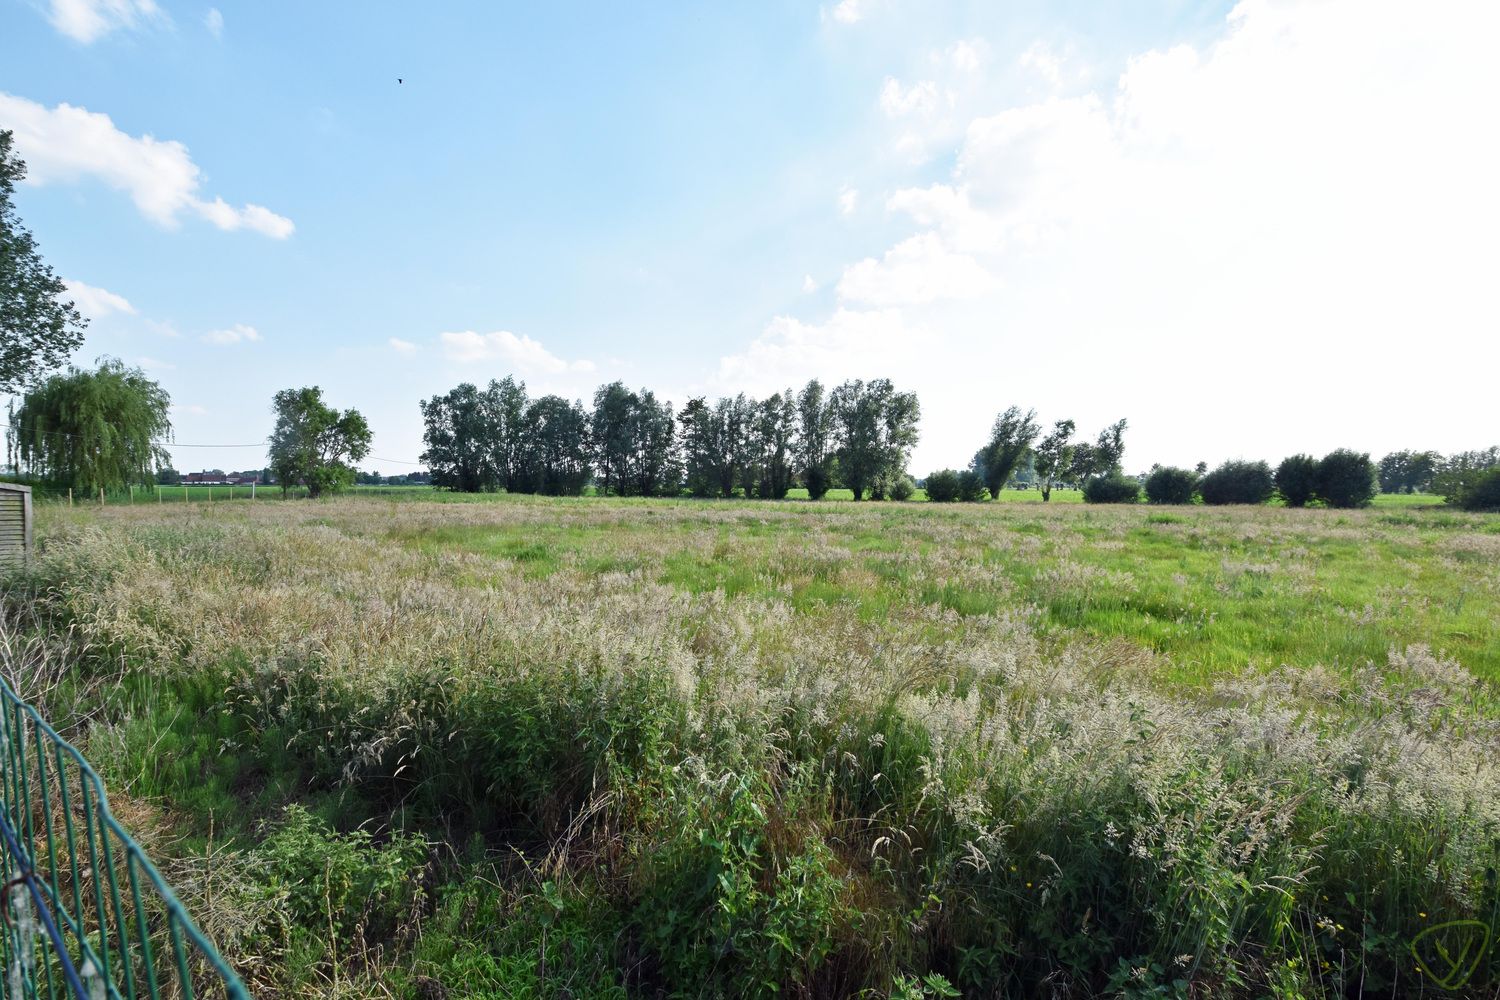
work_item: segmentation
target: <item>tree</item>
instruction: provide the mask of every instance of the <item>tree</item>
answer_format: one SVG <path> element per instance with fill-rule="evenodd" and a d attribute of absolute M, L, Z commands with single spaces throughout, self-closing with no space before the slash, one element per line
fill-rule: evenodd
<path fill-rule="evenodd" d="M 1040 430 L 1034 409 L 1023 414 L 1018 407 L 1013 405 L 997 416 L 991 430 L 990 439 L 975 457 L 974 470 L 980 474 L 991 497 L 997 499 L 1018 464 L 1029 450 Z"/>
<path fill-rule="evenodd" d="M 1432 483 L 1432 489 L 1444 498 L 1447 503 L 1463 506 L 1466 496 L 1491 469 L 1500 468 L 1500 445 L 1488 449 L 1463 452 L 1449 456 L 1442 464 Z"/>
<path fill-rule="evenodd" d="M 717 451 L 717 422 L 714 408 L 709 405 L 703 396 L 690 399 L 678 416 L 686 487 L 691 496 L 708 497 L 716 493 L 718 481 L 716 459 Z"/>
<path fill-rule="evenodd" d="M 1274 477 L 1274 485 L 1288 507 L 1302 508 L 1317 495 L 1318 481 L 1318 461 L 1310 455 L 1298 454 L 1286 458 L 1279 464 Z"/>
<path fill-rule="evenodd" d="M 548 395 L 529 403 L 523 415 L 521 439 L 524 445 L 518 475 L 518 491 L 531 492 L 554 496 L 575 496 L 581 494 L 591 475 L 588 437 L 590 417 L 580 402 L 570 402 L 556 395 Z"/>
<path fill-rule="evenodd" d="M 471 493 L 496 490 L 500 484 L 500 473 L 495 461 L 495 440 L 497 432 L 483 394 L 471 383 L 463 383 L 446 393 L 421 402 L 420 406 L 425 425 L 424 436 L 425 449 L 419 459 L 431 469 L 434 484 L 452 490 Z"/>
<path fill-rule="evenodd" d="M 1145 481 L 1145 491 L 1149 502 L 1156 504 L 1182 505 L 1191 503 L 1198 487 L 1198 476 L 1195 472 L 1180 468 L 1158 465 L 1153 468 Z"/>
<path fill-rule="evenodd" d="M 1377 469 L 1367 453 L 1358 453 L 1348 449 L 1338 449 L 1328 454 L 1319 462 L 1317 495 L 1333 507 L 1350 508 L 1367 506 L 1374 497 L 1377 487 Z"/>
<path fill-rule="evenodd" d="M 641 496 L 678 495 L 681 487 L 681 465 L 677 451 L 675 418 L 670 402 L 659 403 L 652 391 L 643 389 L 633 395 L 626 426 L 628 446 L 621 478 L 622 491 Z"/>
<path fill-rule="evenodd" d="M 525 430 L 529 401 L 525 384 L 508 376 L 500 381 L 491 380 L 481 398 L 487 460 L 499 485 L 509 492 L 525 492 L 526 454 L 529 447 Z"/>
<path fill-rule="evenodd" d="M 1033 460 L 1035 474 L 1042 493 L 1043 502 L 1048 502 L 1055 482 L 1073 463 L 1073 447 L 1071 440 L 1076 427 L 1073 420 L 1059 420 L 1054 425 L 1053 429 L 1035 448 Z"/>
<path fill-rule="evenodd" d="M 599 388 L 595 393 L 590 440 L 592 444 L 594 461 L 601 483 L 601 492 L 607 495 L 612 487 L 618 492 L 627 470 L 632 447 L 630 421 L 636 401 L 634 395 L 620 381 Z"/>
<path fill-rule="evenodd" d="M 1101 431 L 1094 443 L 1080 443 L 1074 447 L 1072 462 L 1068 472 L 1069 476 L 1077 482 L 1086 483 L 1092 477 L 1119 474 L 1124 450 L 1123 435 L 1128 421 L 1122 419 Z"/>
<path fill-rule="evenodd" d="M 1464 509 L 1472 511 L 1500 511 L 1500 467 L 1495 467 L 1477 476 L 1469 487 L 1464 492 L 1460 502 Z"/>
<path fill-rule="evenodd" d="M 855 501 L 862 500 L 867 489 L 876 498 L 882 498 L 891 481 L 904 472 L 909 451 L 916 443 L 920 407 L 914 393 L 897 392 L 889 379 L 877 379 L 867 383 L 860 380 L 847 380 L 830 394 L 829 405 L 832 415 L 838 467 L 845 486 L 853 492 Z"/>
<path fill-rule="evenodd" d="M 758 470 L 757 495 L 770 499 L 784 499 L 792 486 L 794 478 L 794 453 L 797 423 L 796 398 L 788 388 L 785 392 L 774 394 L 759 404 L 755 412 L 753 431 L 753 449 Z"/>
<path fill-rule="evenodd" d="M 815 379 L 808 382 L 797 398 L 798 435 L 796 444 L 797 458 L 810 499 L 819 501 L 826 493 L 830 484 L 829 468 L 833 446 L 834 420 L 822 383 Z"/>
<path fill-rule="evenodd" d="M 1275 491 L 1274 477 L 1267 463 L 1233 460 L 1224 463 L 1204 477 L 1200 485 L 1200 492 L 1204 503 L 1210 505 L 1245 504 L 1255 505 L 1264 503 L 1269 500 Z"/>
<path fill-rule="evenodd" d="M 289 485 L 305 483 L 312 498 L 351 485 L 354 475 L 352 464 L 366 457 L 373 436 L 364 417 L 352 408 L 341 412 L 324 403 L 321 388 L 315 386 L 279 391 L 273 399 L 273 411 L 278 417 L 270 439 L 269 454 L 272 468 L 285 493 Z"/>
<path fill-rule="evenodd" d="M 1426 492 L 1431 486 L 1432 481 L 1442 461 L 1442 456 L 1432 451 L 1417 452 L 1403 451 L 1391 453 L 1383 457 L 1378 466 L 1378 478 L 1381 491 L 1387 493 L 1403 493 Z"/>
<path fill-rule="evenodd" d="M 15 185 L 25 177 L 26 165 L 13 151 L 13 132 L 0 129 L 0 392 L 15 393 L 36 384 L 42 375 L 62 365 L 82 342 L 86 321 L 66 296 L 66 286 L 44 261 L 31 233 L 23 226 L 12 201 Z"/>
<path fill-rule="evenodd" d="M 164 466 L 158 469 L 156 477 L 156 484 L 164 486 L 175 486 L 181 484 L 181 475 L 178 471 L 170 467 Z"/>
<path fill-rule="evenodd" d="M 71 367 L 66 373 L 53 375 L 25 395 L 12 420 L 18 461 L 31 474 L 50 484 L 91 491 L 154 483 L 156 471 L 170 460 L 160 442 L 170 438 L 169 394 L 137 368 L 130 368 L 117 359 L 104 358 L 95 372 Z"/>

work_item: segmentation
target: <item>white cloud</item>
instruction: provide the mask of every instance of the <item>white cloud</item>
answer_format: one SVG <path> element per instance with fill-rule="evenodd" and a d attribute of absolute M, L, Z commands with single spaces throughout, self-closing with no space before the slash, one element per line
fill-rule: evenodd
<path fill-rule="evenodd" d="M 78 281 L 69 279 L 64 281 L 68 296 L 83 315 L 92 320 L 97 320 L 113 313 L 136 315 L 136 308 L 121 295 Z"/>
<path fill-rule="evenodd" d="M 832 19 L 841 24 L 853 24 L 863 19 L 865 15 L 864 0 L 841 0 L 833 8 L 831 13 Z"/>
<path fill-rule="evenodd" d="M 911 237 L 886 252 L 882 259 L 867 258 L 845 269 L 838 286 L 839 297 L 844 300 L 878 306 L 917 305 L 942 300 L 976 298 L 994 289 L 998 283 L 972 256 L 951 251 L 938 233 L 928 232 Z"/>
<path fill-rule="evenodd" d="M 843 379 L 874 356 L 924 400 L 923 442 L 913 463 L 921 470 L 962 461 L 995 411 L 1012 401 L 1038 406 L 1047 420 L 1072 416 L 1087 435 L 1123 414 L 1132 421 L 1126 464 L 1216 462 L 1239 452 L 1269 459 L 1338 447 L 1459 449 L 1493 426 L 1493 372 L 1500 367 L 1500 304 L 1492 290 L 1500 264 L 1500 145 L 1483 125 L 1500 85 L 1500 64 L 1489 50 L 1500 29 L 1500 5 L 1438 3 L 1416 15 L 1400 0 L 1244 0 L 1214 42 L 1138 53 L 1108 89 L 1009 105 L 979 93 L 949 140 L 957 166 L 941 183 L 896 191 L 885 207 L 912 218 L 914 231 L 846 269 L 839 285 L 841 307 L 826 323 L 780 317 L 745 351 L 721 360 L 720 378 L 761 378 L 770 388 L 817 374 Z M 1072 87 L 1080 78 L 1050 50 L 1033 48 L 1027 68 Z M 940 329 L 954 350 L 903 351 L 900 341 Z M 1268 389 L 1306 404 L 1293 408 L 1266 406 Z M 1002 370 L 1016 375 L 997 396 L 993 377 Z"/>
<path fill-rule="evenodd" d="M 987 57 L 988 46 L 981 38 L 957 41 L 946 52 L 946 61 L 952 68 L 960 73 L 971 74 L 978 72 Z"/>
<path fill-rule="evenodd" d="M 802 291 L 806 294 L 812 294 L 819 290 L 819 283 L 815 280 L 811 274 L 805 274 L 802 284 Z"/>
<path fill-rule="evenodd" d="M 887 117 L 894 118 L 915 114 L 925 115 L 935 111 L 939 98 L 937 84 L 931 80 L 921 81 L 904 88 L 900 81 L 893 77 L 887 77 L 882 88 L 879 100 L 881 108 Z"/>
<path fill-rule="evenodd" d="M 415 343 L 391 336 L 388 340 L 388 344 L 392 349 L 401 354 L 408 355 L 416 353 L 419 348 Z"/>
<path fill-rule="evenodd" d="M 1035 73 L 1051 86 L 1056 87 L 1061 83 L 1063 75 L 1063 59 L 1044 42 L 1037 41 L 1025 50 L 1017 61 L 1021 68 Z"/>
<path fill-rule="evenodd" d="M 176 365 L 147 356 L 137 357 L 137 364 L 142 368 L 148 371 L 171 371 L 176 370 Z"/>
<path fill-rule="evenodd" d="M 235 324 L 231 327 L 205 333 L 200 339 L 206 343 L 223 346 L 247 342 L 258 342 L 263 339 L 260 333 L 252 326 L 244 324 Z"/>
<path fill-rule="evenodd" d="M 218 197 L 208 201 L 199 194 L 201 172 L 181 142 L 158 140 L 149 135 L 134 137 L 118 129 L 107 115 L 63 103 L 51 109 L 26 99 L 0 92 L 0 120 L 13 130 L 18 151 L 28 165 L 28 184 L 71 183 L 90 177 L 128 194 L 140 212 L 156 224 L 174 229 L 184 213 L 197 214 L 224 230 L 249 229 L 280 240 L 292 235 L 295 227 L 292 221 L 259 205 L 249 204 L 236 208 Z"/>
<path fill-rule="evenodd" d="M 183 413 L 195 416 L 203 416 L 208 415 L 209 409 L 197 404 L 171 404 L 170 409 L 175 412 L 179 413 Z"/>
<path fill-rule="evenodd" d="M 838 198 L 839 211 L 845 216 L 852 215 L 858 207 L 859 191 L 855 188 L 847 186 L 841 189 Z"/>
<path fill-rule="evenodd" d="M 504 330 L 481 334 L 473 331 L 445 332 L 440 335 L 446 356 L 451 360 L 465 364 L 486 361 L 498 361 L 510 366 L 523 376 L 550 375 L 591 372 L 595 370 L 594 362 L 587 360 L 566 361 L 551 353 L 539 341 Z"/>
<path fill-rule="evenodd" d="M 211 35 L 216 39 L 221 39 L 223 35 L 224 25 L 223 15 L 218 8 L 210 8 L 204 18 L 204 25 Z"/>
<path fill-rule="evenodd" d="M 58 31 L 80 43 L 89 44 L 117 29 L 135 27 L 145 22 L 165 19 L 165 15 L 153 0 L 51 0 L 49 19 Z"/>

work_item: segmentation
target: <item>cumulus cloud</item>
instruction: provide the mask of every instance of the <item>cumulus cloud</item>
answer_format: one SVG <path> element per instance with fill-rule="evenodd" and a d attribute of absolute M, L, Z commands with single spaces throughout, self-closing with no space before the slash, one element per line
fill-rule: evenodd
<path fill-rule="evenodd" d="M 824 322 L 808 322 L 789 316 L 776 316 L 744 352 L 722 357 L 712 383 L 722 391 L 767 394 L 814 377 L 836 381 L 852 377 L 889 377 L 893 372 L 908 371 L 933 344 L 930 333 L 909 323 L 898 309 L 855 309 L 840 307 Z"/>
<path fill-rule="evenodd" d="M 838 198 L 839 211 L 846 216 L 851 215 L 857 210 L 859 199 L 859 190 L 847 186 L 841 189 Z"/>
<path fill-rule="evenodd" d="M 114 313 L 129 315 L 135 315 L 137 311 L 133 305 L 121 295 L 76 280 L 66 279 L 64 283 L 68 296 L 83 315 L 91 320 L 97 320 Z"/>
<path fill-rule="evenodd" d="M 408 355 L 416 353 L 419 348 L 415 343 L 391 336 L 388 340 L 388 345 L 398 353 Z"/>
<path fill-rule="evenodd" d="M 252 326 L 244 324 L 235 324 L 228 328 L 210 331 L 199 338 L 206 343 L 224 346 L 250 342 L 258 342 L 263 339 L 260 333 Z"/>
<path fill-rule="evenodd" d="M 802 291 L 807 294 L 815 293 L 820 288 L 819 283 L 815 280 L 811 274 L 805 274 L 802 283 Z"/>
<path fill-rule="evenodd" d="M 886 252 L 881 259 L 867 258 L 845 269 L 838 286 L 838 294 L 842 300 L 878 306 L 918 305 L 940 300 L 977 298 L 996 287 L 996 280 L 972 256 L 951 250 L 938 233 L 928 232 L 911 237 Z"/>
<path fill-rule="evenodd" d="M 865 0 L 841 0 L 832 9 L 830 15 L 835 22 L 842 24 L 853 24 L 863 19 L 865 15 Z"/>
<path fill-rule="evenodd" d="M 977 402 L 1029 401 L 1091 433 L 1123 413 L 1132 419 L 1127 462 L 1191 464 L 1253 450 L 1267 457 L 1339 446 L 1459 448 L 1492 419 L 1488 379 L 1500 362 L 1500 307 L 1491 288 L 1500 264 L 1500 145 L 1485 127 L 1500 71 L 1488 48 L 1500 29 L 1500 6 L 1438 2 L 1415 14 L 1399 0 L 1243 0 L 1212 41 L 1137 53 L 1107 88 L 1008 104 L 989 91 L 953 134 L 953 171 L 938 183 L 896 190 L 885 208 L 912 221 L 912 231 L 848 267 L 838 285 L 841 307 L 825 322 L 778 317 L 748 349 L 720 361 L 723 377 L 770 372 L 769 387 L 817 374 L 845 378 L 871 354 L 892 360 L 886 371 L 923 394 L 924 423 L 918 468 L 960 462 L 991 415 Z M 938 370 L 898 345 L 939 329 L 963 356 Z M 1030 50 L 1027 69 L 1072 85 L 1077 76 L 1041 46 Z M 1407 408 L 1378 406 L 1375 398 L 1421 399 L 1443 415 L 1417 428 Z M 1315 414 L 1266 406 L 1266 386 L 1318 403 Z M 1024 375 L 1004 399 L 994 399 L 993 374 L 1000 369 Z M 1183 400 L 1211 390 L 1215 404 L 1184 422 Z M 1417 349 L 1427 337 L 1441 337 L 1445 350 Z"/>
<path fill-rule="evenodd" d="M 524 376 L 555 375 L 570 373 L 587 373 L 595 370 L 594 362 L 587 360 L 567 361 L 554 355 L 539 342 L 527 336 L 502 330 L 483 334 L 473 331 L 445 332 L 439 335 L 445 354 L 450 360 L 462 363 L 490 361 L 502 362 Z"/>
<path fill-rule="evenodd" d="M 292 221 L 260 205 L 231 206 L 218 196 L 210 200 L 200 195 L 201 172 L 181 142 L 159 140 L 149 135 L 132 136 L 118 129 L 107 115 L 64 103 L 50 108 L 26 99 L 0 92 L 0 121 L 14 131 L 18 151 L 28 165 L 27 183 L 41 185 L 94 179 L 128 194 L 140 212 L 156 224 L 175 229 L 184 214 L 195 214 L 224 230 L 248 229 L 276 239 L 285 239 L 295 231 Z"/>
<path fill-rule="evenodd" d="M 58 31 L 83 44 L 89 44 L 118 29 L 130 29 L 152 21 L 165 20 L 165 15 L 153 0 L 50 0 L 49 20 Z"/>
<path fill-rule="evenodd" d="M 224 26 L 224 21 L 222 13 L 216 8 L 210 8 L 204 18 L 204 25 L 211 35 L 216 39 L 221 39 L 223 34 Z"/>
<path fill-rule="evenodd" d="M 136 359 L 138 366 L 148 371 L 171 371 L 176 370 L 176 365 L 165 361 L 146 356 L 142 356 Z"/>

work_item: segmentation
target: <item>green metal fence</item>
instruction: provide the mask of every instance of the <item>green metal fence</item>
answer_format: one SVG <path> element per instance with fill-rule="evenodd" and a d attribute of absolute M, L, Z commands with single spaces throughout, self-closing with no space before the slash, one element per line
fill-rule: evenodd
<path fill-rule="evenodd" d="M 102 781 L 82 756 L 0 678 L 0 846 L 4 883 L 0 906 L 5 932 L 0 937 L 1 995 L 10 1000 L 45 997 L 84 1000 L 134 1000 L 138 997 L 249 999 L 245 987 L 198 928 L 149 859 L 111 814 Z"/>

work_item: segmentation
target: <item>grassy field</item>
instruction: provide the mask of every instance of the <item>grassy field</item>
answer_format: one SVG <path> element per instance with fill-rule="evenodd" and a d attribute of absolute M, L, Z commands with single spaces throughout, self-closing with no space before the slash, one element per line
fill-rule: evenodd
<path fill-rule="evenodd" d="M 1367 511 L 1089 506 L 1070 502 L 945 505 L 451 497 L 390 489 L 327 502 L 185 504 L 39 510 L 37 566 L 7 599 L 3 666 L 85 749 L 205 926 L 263 995 L 480 998 L 764 995 L 1302 997 L 1433 995 L 1408 946 L 1432 926 L 1466 918 L 1500 931 L 1500 519 L 1388 501 Z M 1459 991 L 1488 996 L 1500 983 L 1500 959 L 1485 951 Z"/>

